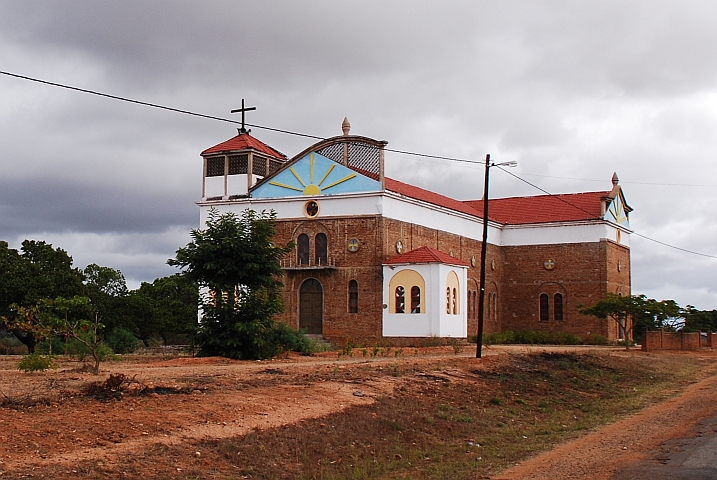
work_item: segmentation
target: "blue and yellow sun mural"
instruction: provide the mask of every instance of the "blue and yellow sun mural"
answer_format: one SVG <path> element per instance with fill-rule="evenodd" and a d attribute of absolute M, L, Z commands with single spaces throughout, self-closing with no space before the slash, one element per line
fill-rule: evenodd
<path fill-rule="evenodd" d="M 629 228 L 629 219 L 625 210 L 624 203 L 619 193 L 611 203 L 605 215 L 605 219 L 626 227 Z"/>
<path fill-rule="evenodd" d="M 380 190 L 380 182 L 360 174 L 319 154 L 310 153 L 299 160 L 289 168 L 280 172 L 258 187 L 250 195 L 255 198 L 274 198 L 300 195 L 307 196 L 313 196 L 376 191 Z"/>

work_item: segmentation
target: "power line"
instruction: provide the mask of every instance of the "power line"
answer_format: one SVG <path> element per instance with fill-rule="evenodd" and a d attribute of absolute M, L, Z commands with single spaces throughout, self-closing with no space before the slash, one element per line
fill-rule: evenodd
<path fill-rule="evenodd" d="M 35 78 L 4 71 L 0 71 L 0 74 L 34 82 L 80 92 L 126 102 L 193 116 L 240 125 L 242 122 L 231 119 L 209 115 L 142 101 L 82 88 Z M 436 159 L 440 159 L 466 163 L 483 164 L 485 162 L 442 156 L 432 155 L 406 151 L 390 149 L 384 149 L 387 151 L 403 154 Z M 308 138 L 320 140 L 324 140 L 327 138 L 324 137 L 254 124 L 246 123 L 246 125 L 255 128 Z"/>
<path fill-rule="evenodd" d="M 96 91 L 48 81 L 4 71 L 0 71 L 0 74 L 25 80 L 112 99 L 193 116 L 235 124 L 242 124 L 235 120 L 219 117 L 137 100 Z M 470 160 L 452 157 L 425 154 L 414 152 L 386 148 L 385 150 L 390 152 L 427 158 L 474 164 L 485 164 L 485 161 Z M 585 213 L 592 214 L 578 206 L 502 168 L 498 167 L 502 171 L 544 193 Z M 297 136 L 321 140 L 325 140 L 327 138 L 288 130 L 246 123 L 251 127 Z M 716 256 L 700 253 L 665 243 L 651 238 L 633 231 L 635 235 L 653 242 L 688 253 L 711 258 L 717 258 Z M 678 184 L 663 184 L 669 185 L 690 186 Z M 698 186 L 717 186 L 717 185 L 694 185 Z M 626 182 L 630 184 L 639 182 Z M 554 177 L 558 178 L 568 178 L 566 177 Z"/>
<path fill-rule="evenodd" d="M 61 88 L 72 90 L 126 102 L 160 109 L 193 116 L 235 124 L 241 124 L 240 121 L 209 115 L 194 112 L 128 98 L 109 94 L 72 86 L 7 72 L 0 70 L 0 74 Z M 249 124 L 246 125 L 257 128 L 303 137 L 323 140 L 323 137 L 306 134 L 275 128 Z"/>
<path fill-rule="evenodd" d="M 561 197 L 551 193 L 540 187 L 501 167 L 497 167 L 502 171 L 540 191 L 568 205 L 592 216 L 594 214 L 576 205 Z M 665 246 L 681 251 L 692 254 L 709 258 L 713 258 L 717 259 L 717 256 L 702 253 L 675 246 L 652 238 L 642 234 L 632 231 L 634 235 L 659 244 Z"/>
<path fill-rule="evenodd" d="M 692 187 L 717 187 L 717 184 L 694 184 L 672 183 L 639 182 L 631 181 L 627 181 L 621 180 L 620 182 L 623 184 L 646 185 L 657 186 L 669 186 Z M 572 177 L 552 176 L 548 175 L 532 174 L 523 172 L 522 175 L 528 176 L 548 178 L 565 179 L 582 181 L 597 182 L 604 182 L 604 180 L 590 179 L 578 178 Z"/>

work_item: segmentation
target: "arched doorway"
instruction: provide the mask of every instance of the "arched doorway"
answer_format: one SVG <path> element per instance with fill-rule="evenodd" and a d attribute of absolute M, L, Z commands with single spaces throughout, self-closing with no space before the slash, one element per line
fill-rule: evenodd
<path fill-rule="evenodd" d="M 317 279 L 309 278 L 301 286 L 299 296 L 299 329 L 305 329 L 307 334 L 323 334 L 322 324 L 323 310 L 323 287 Z"/>

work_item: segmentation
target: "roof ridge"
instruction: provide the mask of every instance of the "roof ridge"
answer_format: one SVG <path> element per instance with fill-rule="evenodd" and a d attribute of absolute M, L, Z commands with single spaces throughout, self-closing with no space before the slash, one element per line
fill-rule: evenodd
<path fill-rule="evenodd" d="M 256 138 L 252 136 L 248 133 L 241 133 L 225 141 L 208 148 L 201 152 L 202 156 L 213 153 L 227 152 L 229 151 L 238 150 L 253 149 L 276 158 L 283 159 L 287 159 L 286 155 Z"/>

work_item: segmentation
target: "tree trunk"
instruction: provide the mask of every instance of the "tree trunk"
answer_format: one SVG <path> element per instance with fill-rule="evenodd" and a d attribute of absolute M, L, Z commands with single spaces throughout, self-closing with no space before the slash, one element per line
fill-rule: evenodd
<path fill-rule="evenodd" d="M 99 357 L 95 351 L 93 349 L 93 357 L 95 361 L 95 364 L 93 369 L 93 373 L 94 375 L 98 375 L 99 373 L 100 361 Z"/>
<path fill-rule="evenodd" d="M 19 341 L 25 345 L 28 349 L 28 353 L 33 354 L 35 351 L 36 339 L 32 333 L 18 330 L 12 330 L 12 332 Z"/>

